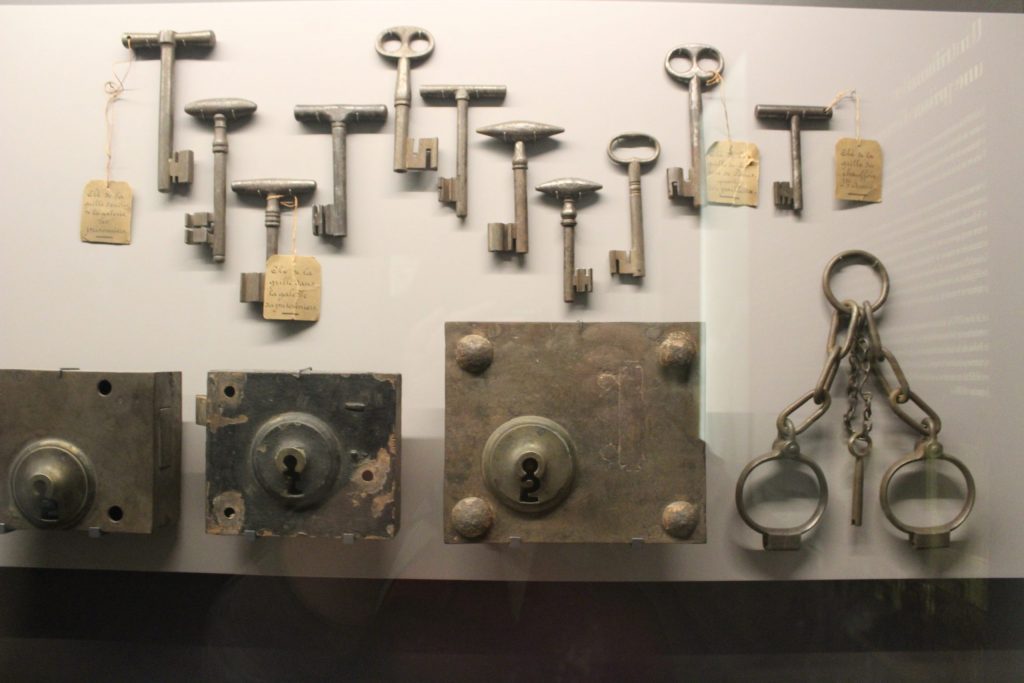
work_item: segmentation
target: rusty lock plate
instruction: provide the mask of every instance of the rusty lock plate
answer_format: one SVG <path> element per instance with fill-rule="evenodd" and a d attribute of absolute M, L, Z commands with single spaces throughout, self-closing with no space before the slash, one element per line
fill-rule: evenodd
<path fill-rule="evenodd" d="M 87 530 L 93 536 L 109 533 L 152 533 L 156 528 L 177 522 L 180 506 L 181 426 L 181 374 L 176 372 L 141 373 L 15 370 L 0 370 L 0 475 L 5 479 L 0 487 L 0 529 L 64 529 Z"/>
<path fill-rule="evenodd" d="M 701 390 L 699 354 L 700 323 L 446 323 L 445 472 L 445 542 L 506 542 L 517 539 L 523 542 L 706 542 L 706 472 L 704 443 L 698 438 Z"/>
<path fill-rule="evenodd" d="M 197 424 L 206 425 L 207 533 L 232 535 L 333 537 L 348 540 L 393 538 L 399 526 L 400 423 L 400 375 L 249 372 L 209 372 L 206 396 L 197 396 Z"/>

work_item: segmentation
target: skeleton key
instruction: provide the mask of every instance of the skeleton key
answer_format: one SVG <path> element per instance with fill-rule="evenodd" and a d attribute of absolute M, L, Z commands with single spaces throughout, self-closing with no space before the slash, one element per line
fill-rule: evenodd
<path fill-rule="evenodd" d="M 297 121 L 312 123 L 329 123 L 331 128 L 333 151 L 333 195 L 334 203 L 330 205 L 313 205 L 313 234 L 319 236 L 342 237 L 347 235 L 347 185 L 346 176 L 347 158 L 346 139 L 348 122 L 384 122 L 387 117 L 387 109 L 385 105 L 354 105 L 335 104 L 331 105 L 295 105 L 294 114 Z"/>
<path fill-rule="evenodd" d="M 213 48 L 215 44 L 215 35 L 213 31 L 179 32 L 164 30 L 157 33 L 126 33 L 122 35 L 121 44 L 132 50 L 159 48 L 161 61 L 157 176 L 159 192 L 168 192 L 177 184 L 187 185 L 192 182 L 193 170 L 193 154 L 191 150 L 173 151 L 173 75 L 176 47 L 190 47 Z"/>
<path fill-rule="evenodd" d="M 547 124 L 523 121 L 513 121 L 484 127 L 477 129 L 478 133 L 506 142 L 515 143 L 512 162 L 514 186 L 514 223 L 488 223 L 488 247 L 491 252 L 527 253 L 529 249 L 528 233 L 527 184 L 527 160 L 525 148 L 526 142 L 537 141 L 564 132 L 563 128 Z"/>
<path fill-rule="evenodd" d="M 629 251 L 614 250 L 609 252 L 610 270 L 612 275 L 626 275 L 641 279 L 645 274 L 645 263 L 641 184 L 642 166 L 656 161 L 660 154 L 660 146 L 657 140 L 650 135 L 629 131 L 618 136 L 609 143 L 607 152 L 610 159 L 615 163 L 628 166 L 630 205 L 630 221 L 631 247 Z M 645 157 L 617 155 L 617 148 L 626 143 L 631 143 L 653 147 L 653 153 Z"/>
<path fill-rule="evenodd" d="M 231 183 L 232 190 L 241 195 L 259 196 L 265 199 L 266 260 L 278 254 L 278 237 L 281 220 L 281 210 L 280 199 L 299 196 L 311 193 L 316 190 L 316 182 L 312 180 L 274 179 L 237 180 Z M 240 301 L 244 303 L 258 303 L 263 301 L 265 272 L 241 273 Z"/>
<path fill-rule="evenodd" d="M 214 138 L 212 148 L 214 156 L 214 213 L 200 212 L 187 213 L 185 219 L 185 244 L 205 244 L 211 248 L 214 261 L 219 263 L 225 261 L 226 241 L 226 201 L 227 181 L 226 166 L 228 150 L 227 133 L 228 120 L 236 121 L 245 119 L 253 114 L 257 108 L 256 104 L 248 100 L 238 98 L 202 99 L 185 106 L 186 113 L 201 120 L 212 120 L 214 124 Z"/>
<path fill-rule="evenodd" d="M 698 44 L 688 44 L 675 47 L 665 57 L 665 68 L 670 77 L 677 81 L 687 84 L 689 96 L 689 116 L 691 159 L 691 169 L 687 170 L 677 167 L 667 168 L 668 195 L 670 199 L 682 197 L 692 198 L 694 208 L 699 208 L 703 200 L 703 158 L 704 154 L 702 136 L 702 86 L 712 87 L 716 82 L 710 79 L 720 75 L 724 68 L 724 60 L 717 49 L 708 45 Z M 680 57 L 687 59 L 691 64 L 690 68 L 682 72 L 675 70 L 672 66 L 672 60 Z M 711 59 L 717 64 L 716 68 L 711 70 L 702 69 L 699 64 L 701 59 Z"/>
<path fill-rule="evenodd" d="M 576 204 L 582 195 L 598 191 L 602 188 L 601 184 L 577 178 L 561 178 L 538 185 L 536 190 L 562 200 L 561 221 L 563 228 L 564 252 L 563 269 L 563 285 L 564 301 L 570 303 L 574 301 L 576 293 L 584 293 L 593 291 L 592 278 L 592 269 L 579 269 L 575 268 L 574 245 L 577 209 Z"/>
<path fill-rule="evenodd" d="M 434 40 L 432 35 L 424 29 L 410 26 L 395 26 L 384 31 L 377 37 L 376 50 L 384 58 L 397 61 L 397 78 L 395 96 L 394 172 L 403 173 L 410 170 L 437 170 L 438 138 L 423 138 L 418 141 L 408 137 L 409 127 L 409 111 L 411 103 L 410 69 L 411 63 L 426 59 L 434 50 Z M 418 40 L 426 41 L 427 45 L 423 50 L 418 51 L 413 48 L 413 43 Z M 388 50 L 385 44 L 396 41 L 400 44 L 395 50 Z"/>
<path fill-rule="evenodd" d="M 503 101 L 506 95 L 506 86 L 488 85 L 433 85 L 421 87 L 420 94 L 423 100 L 437 102 L 455 102 L 457 107 L 457 157 L 455 178 L 439 178 L 438 183 L 439 202 L 455 204 L 456 215 L 460 218 L 466 217 L 468 212 L 468 189 L 467 185 L 468 153 L 468 108 L 471 100 L 488 100 Z"/>
<path fill-rule="evenodd" d="M 784 120 L 788 122 L 790 129 L 791 165 L 791 182 L 777 181 L 773 183 L 774 205 L 780 209 L 791 209 L 796 212 L 802 211 L 802 175 L 800 133 L 802 119 L 827 120 L 832 118 L 832 108 L 816 106 L 759 105 L 755 106 L 755 117 L 762 120 Z"/>

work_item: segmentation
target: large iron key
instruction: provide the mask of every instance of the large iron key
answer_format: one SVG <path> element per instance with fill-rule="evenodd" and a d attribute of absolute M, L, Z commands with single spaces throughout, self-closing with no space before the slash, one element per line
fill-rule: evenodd
<path fill-rule="evenodd" d="M 800 133 L 802 120 L 829 120 L 832 116 L 832 109 L 828 107 L 812 106 L 769 105 L 756 105 L 755 110 L 755 117 L 762 120 L 783 120 L 787 122 L 790 130 L 791 164 L 791 182 L 777 181 L 773 183 L 773 197 L 776 208 L 792 210 L 798 212 L 802 210 L 802 173 Z"/>
<path fill-rule="evenodd" d="M 643 133 L 629 132 L 617 136 L 609 143 L 607 152 L 610 159 L 615 163 L 627 166 L 630 204 L 630 224 L 631 246 L 630 251 L 614 250 L 609 252 L 610 270 L 612 275 L 626 275 L 641 279 L 645 274 L 645 262 L 641 183 L 641 176 L 644 165 L 654 163 L 660 155 L 660 146 L 657 140 L 651 136 Z M 653 147 L 653 152 L 645 157 L 623 155 L 619 149 L 627 144 Z"/>
<path fill-rule="evenodd" d="M 688 86 L 689 104 L 689 120 L 691 159 L 691 168 L 687 170 L 677 167 L 667 168 L 668 195 L 670 199 L 684 197 L 692 199 L 693 207 L 700 207 L 703 201 L 703 192 L 704 180 L 703 175 L 704 157 L 702 134 L 702 87 L 711 87 L 716 83 L 711 79 L 719 77 L 724 68 L 724 60 L 717 49 L 708 45 L 698 44 L 684 44 L 676 47 L 669 51 L 665 59 L 665 68 L 670 77 Z M 691 66 L 685 71 L 678 71 L 672 65 L 672 61 L 678 58 L 689 60 Z M 710 60 L 716 63 L 716 68 L 709 70 L 700 67 L 700 60 Z"/>
<path fill-rule="evenodd" d="M 363 122 L 384 122 L 387 117 L 387 107 L 383 105 L 356 105 L 335 104 L 331 105 L 295 105 L 294 114 L 297 121 L 313 123 L 329 123 L 331 128 L 333 151 L 333 205 L 314 205 L 313 210 L 313 235 L 333 237 L 347 236 L 347 157 L 346 140 L 348 123 Z"/>
<path fill-rule="evenodd" d="M 437 170 L 438 138 L 423 138 L 417 141 L 408 137 L 409 129 L 409 113 L 411 102 L 410 69 L 412 63 L 425 59 L 431 54 L 434 48 L 434 40 L 432 35 L 424 29 L 410 26 L 397 26 L 385 30 L 377 37 L 376 50 L 384 58 L 397 61 L 397 76 L 394 105 L 395 111 L 394 158 L 394 171 L 403 173 L 409 170 Z M 417 41 L 426 41 L 426 46 L 421 50 L 414 49 L 413 43 Z M 389 50 L 388 45 L 395 42 L 399 43 L 395 49 Z"/>
<path fill-rule="evenodd" d="M 124 46 L 133 50 L 141 50 L 159 48 L 161 59 L 157 178 L 159 192 L 169 192 L 178 184 L 186 185 L 192 183 L 193 169 L 193 154 L 191 150 L 173 151 L 173 73 L 177 47 L 213 48 L 215 44 L 215 35 L 213 31 L 177 32 L 170 30 L 163 30 L 158 33 L 123 33 L 121 41 Z"/>
<path fill-rule="evenodd" d="M 488 223 L 488 247 L 491 252 L 527 253 L 529 249 L 528 232 L 527 187 L 527 158 L 525 148 L 525 143 L 543 139 L 564 132 L 563 128 L 547 124 L 524 121 L 512 121 L 479 128 L 477 132 L 514 145 L 512 164 L 514 187 L 514 223 Z"/>
<path fill-rule="evenodd" d="M 536 190 L 562 201 L 561 222 L 563 229 L 563 300 L 568 303 L 574 302 L 577 293 L 586 293 L 593 291 L 592 269 L 576 269 L 575 264 L 574 246 L 577 210 L 577 202 L 583 195 L 596 192 L 602 188 L 600 184 L 587 180 L 569 177 L 553 180 L 537 186 Z"/>
<path fill-rule="evenodd" d="M 312 193 L 316 188 L 316 182 L 312 180 L 282 179 L 252 179 L 232 182 L 231 187 L 233 191 L 241 195 L 257 196 L 265 199 L 266 260 L 278 254 L 278 239 L 281 220 L 281 205 L 279 201 L 283 198 L 296 197 Z M 244 303 L 262 303 L 265 276 L 264 272 L 241 273 L 240 301 Z"/>
<path fill-rule="evenodd" d="M 214 212 L 199 212 L 187 213 L 185 217 L 185 244 L 205 244 L 211 249 L 214 261 L 219 263 L 225 261 L 226 245 L 226 199 L 227 183 L 226 164 L 228 151 L 227 124 L 229 120 L 234 121 L 246 119 L 256 111 L 258 105 L 248 100 L 237 98 L 201 99 L 185 106 L 186 113 L 201 120 L 212 120 L 214 124 L 214 138 L 212 146 L 214 157 Z"/>
<path fill-rule="evenodd" d="M 454 203 L 457 217 L 462 218 L 468 216 L 468 112 L 470 100 L 484 100 L 503 101 L 506 95 L 506 86 L 490 85 L 431 85 L 420 87 L 420 95 L 425 101 L 445 103 L 455 102 L 457 107 L 457 145 L 456 176 L 452 178 L 439 178 L 438 183 L 439 201 L 443 203 Z"/>

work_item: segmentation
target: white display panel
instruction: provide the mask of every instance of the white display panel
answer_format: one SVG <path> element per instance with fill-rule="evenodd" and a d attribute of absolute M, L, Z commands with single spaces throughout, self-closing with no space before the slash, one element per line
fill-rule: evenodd
<path fill-rule="evenodd" d="M 348 545 L 325 540 L 225 538 L 204 534 L 204 430 L 185 418 L 182 522 L 151 539 L 20 532 L 0 537 L 2 565 L 395 578 L 610 580 L 832 579 L 947 576 L 1002 577 L 1024 575 L 1024 539 L 1016 530 L 1024 508 L 1018 489 L 1022 368 L 1015 354 L 1020 325 L 1019 113 L 1024 105 L 1018 61 L 1022 16 L 654 3 L 460 3 L 260 2 L 250 3 L 0 8 L 0 83 L 4 84 L 2 194 L 8 218 L 0 261 L 0 367 L 182 372 L 187 417 L 210 368 L 403 373 L 402 526 L 397 541 Z M 708 461 L 708 543 L 703 546 L 445 546 L 442 542 L 444 324 L 446 320 L 585 321 L 703 321 Z M 438 41 L 434 55 L 412 71 L 413 88 L 432 83 L 500 83 L 510 88 L 504 107 L 472 107 L 470 126 L 527 118 L 567 128 L 543 153 L 530 153 L 529 187 L 562 175 L 582 176 L 605 184 L 599 199 L 580 210 L 576 266 L 594 268 L 595 289 L 586 305 L 562 304 L 559 207 L 530 190 L 531 252 L 522 264 L 486 252 L 486 223 L 512 220 L 511 147 L 471 135 L 469 216 L 463 224 L 435 199 L 436 174 L 393 174 L 391 120 L 377 132 L 353 131 L 349 138 L 349 236 L 340 248 L 312 236 L 308 201 L 299 218 L 298 252 L 318 256 L 324 271 L 323 319 L 313 325 L 263 322 L 257 311 L 237 302 L 239 272 L 261 270 L 264 240 L 262 208 L 228 196 L 228 261 L 217 267 L 201 249 L 183 244 L 183 214 L 212 209 L 212 130 L 181 112 L 186 101 L 233 95 L 258 102 L 255 119 L 230 131 L 229 179 L 281 176 L 317 179 L 316 203 L 330 203 L 330 138 L 293 120 L 297 103 L 392 103 L 396 70 L 372 49 L 377 33 L 398 23 L 425 26 Z M 852 462 L 842 438 L 843 376 L 836 385 L 834 409 L 802 442 L 827 471 L 832 497 L 825 519 L 797 553 L 766 553 L 735 512 L 732 490 L 741 467 L 771 445 L 777 411 L 814 384 L 821 366 L 829 314 L 818 284 L 830 256 L 847 248 L 868 249 L 888 265 L 893 289 L 880 329 L 917 391 L 943 415 L 943 443 L 974 470 L 979 502 L 949 550 L 916 551 L 883 519 L 876 494 L 882 471 L 914 445 L 912 435 L 876 400 L 875 450 L 867 469 L 863 528 L 848 525 Z M 208 57 L 177 62 L 175 148 L 196 151 L 196 179 L 189 194 L 164 196 L 154 187 L 159 60 L 137 60 L 114 112 L 113 176 L 136 190 L 132 246 L 85 245 L 78 240 L 79 197 L 86 180 L 103 177 L 103 87 L 113 64 L 127 58 L 122 31 L 216 30 L 218 45 Z M 705 207 L 699 215 L 665 198 L 664 168 L 688 165 L 686 93 L 661 67 L 667 50 L 685 41 L 714 44 L 726 58 L 725 81 L 705 97 L 705 142 L 725 138 L 724 97 L 734 139 L 756 142 L 762 151 L 760 208 Z M 861 93 L 863 136 L 880 140 L 885 153 L 884 203 L 850 208 L 831 199 L 834 141 L 854 134 L 853 103 L 843 102 L 829 126 L 804 132 L 805 210 L 800 218 L 771 206 L 771 183 L 789 176 L 788 133 L 753 119 L 755 103 L 827 104 L 838 90 L 854 87 Z M 648 273 L 642 287 L 611 280 L 606 252 L 628 247 L 627 176 L 604 155 L 608 140 L 627 129 L 652 133 L 663 145 L 661 161 L 643 177 Z M 455 109 L 426 106 L 415 96 L 410 136 L 441 138 L 440 175 L 454 175 Z M 291 218 L 285 213 L 281 244 L 287 245 Z"/>

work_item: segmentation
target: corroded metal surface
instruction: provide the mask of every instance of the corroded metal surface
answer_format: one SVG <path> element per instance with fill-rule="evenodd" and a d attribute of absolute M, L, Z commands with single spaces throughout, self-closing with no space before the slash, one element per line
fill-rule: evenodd
<path fill-rule="evenodd" d="M 704 443 L 698 438 L 701 374 L 699 365 L 701 325 L 696 323 L 446 323 L 445 476 L 445 542 L 529 542 L 706 542 L 706 477 Z M 465 368 L 466 337 L 479 349 L 482 339 L 489 341 L 491 362 L 481 370 Z M 547 491 L 546 468 L 561 462 L 570 453 L 573 471 L 567 494 L 561 490 L 565 477 L 551 483 L 557 490 Z M 510 452 L 499 451 L 495 444 L 506 444 L 513 425 L 517 430 Z M 672 349 L 692 347 L 693 353 L 665 353 L 665 343 Z M 495 462 L 506 469 L 507 482 L 494 473 Z M 531 425 L 535 433 L 521 433 L 520 422 Z M 517 490 L 522 497 L 509 500 Z"/>
<path fill-rule="evenodd" d="M 213 534 L 271 536 L 299 536 L 376 539 L 393 538 L 399 525 L 400 421 L 400 375 L 363 374 L 210 372 L 206 397 L 197 397 L 197 422 L 206 425 L 207 532 Z"/>
<path fill-rule="evenodd" d="M 179 511 L 181 444 L 181 373 L 108 373 L 64 371 L 2 370 L 0 378 L 0 530 L 35 528 L 88 530 L 92 533 L 151 533 L 155 528 L 176 522 Z"/>

